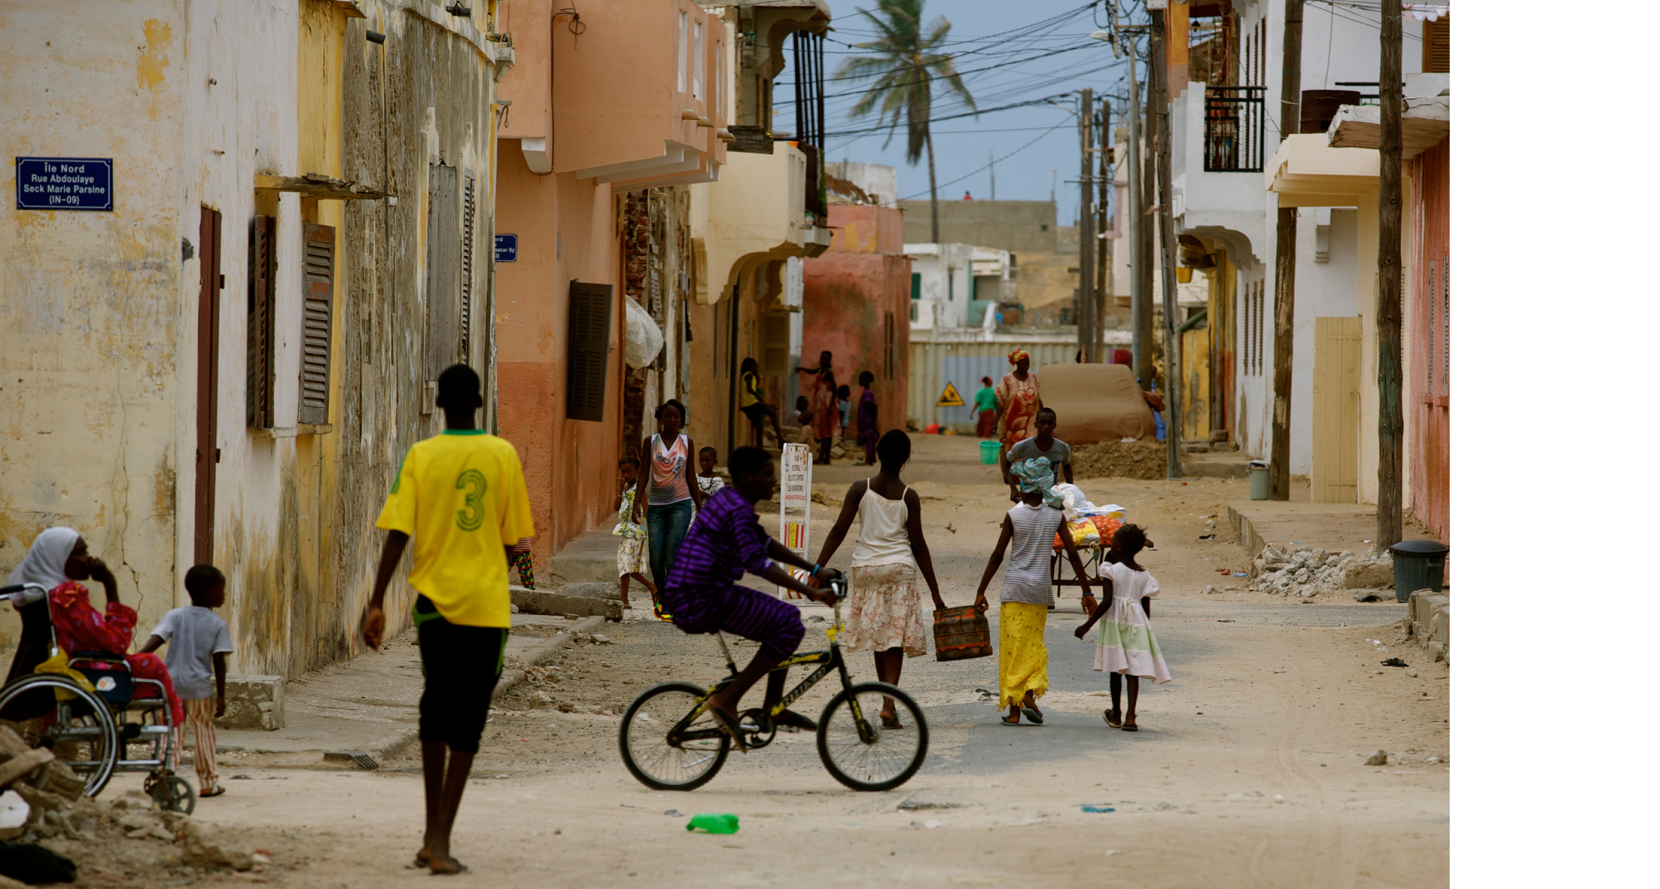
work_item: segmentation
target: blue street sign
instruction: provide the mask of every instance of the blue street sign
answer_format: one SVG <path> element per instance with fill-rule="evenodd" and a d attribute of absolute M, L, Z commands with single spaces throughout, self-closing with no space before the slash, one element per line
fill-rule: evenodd
<path fill-rule="evenodd" d="M 518 249 L 518 236 L 514 234 L 495 234 L 494 239 L 494 261 L 499 263 L 516 261 Z"/>
<path fill-rule="evenodd" d="M 43 158 L 17 157 L 15 161 L 16 185 L 16 208 L 20 210 L 74 210 L 113 211 L 113 160 L 108 158 Z"/>

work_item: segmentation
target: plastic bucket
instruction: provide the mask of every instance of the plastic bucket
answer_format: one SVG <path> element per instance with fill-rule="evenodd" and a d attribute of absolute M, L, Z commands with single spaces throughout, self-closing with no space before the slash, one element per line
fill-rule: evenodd
<path fill-rule="evenodd" d="M 1270 496 L 1270 477 L 1268 464 L 1263 461 L 1250 461 L 1248 468 L 1250 500 L 1268 500 Z"/>
<path fill-rule="evenodd" d="M 1417 590 L 1429 589 L 1436 593 L 1443 591 L 1445 560 L 1450 547 L 1432 540 L 1411 540 L 1398 543 L 1390 547 L 1394 568 L 1397 602 L 1406 603 L 1411 593 Z"/>
<path fill-rule="evenodd" d="M 979 443 L 980 449 L 980 462 L 985 465 L 995 465 L 999 463 L 1000 449 L 1000 441 L 992 441 L 984 440 Z"/>

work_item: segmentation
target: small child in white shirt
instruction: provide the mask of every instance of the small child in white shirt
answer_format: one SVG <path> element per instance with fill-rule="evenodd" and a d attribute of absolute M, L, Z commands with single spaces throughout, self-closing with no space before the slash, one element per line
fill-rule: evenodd
<path fill-rule="evenodd" d="M 228 654 L 234 651 L 226 622 L 211 610 L 224 604 L 226 580 L 223 574 L 210 564 L 192 566 L 183 580 L 193 604 L 167 612 L 141 650 L 147 654 L 168 643 L 165 660 L 185 714 L 185 723 L 193 729 L 199 798 L 213 797 L 225 793 L 219 781 L 216 759 L 216 734 L 213 719 L 225 714 L 224 694 Z"/>

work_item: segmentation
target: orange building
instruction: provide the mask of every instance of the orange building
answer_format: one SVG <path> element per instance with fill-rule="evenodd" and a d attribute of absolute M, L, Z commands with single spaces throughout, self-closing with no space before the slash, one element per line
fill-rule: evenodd
<path fill-rule="evenodd" d="M 615 462 L 634 445 L 622 441 L 624 293 L 622 217 L 629 191 L 714 181 L 726 159 L 724 104 L 728 34 L 719 17 L 686 0 L 619 0 L 580 7 L 543 0 L 502 0 L 502 29 L 511 36 L 517 60 L 497 88 L 504 107 L 497 133 L 499 156 L 495 229 L 499 246 L 496 273 L 497 397 L 499 433 L 520 449 L 538 533 L 533 558 L 542 565 L 556 549 L 610 516 L 615 496 Z"/>

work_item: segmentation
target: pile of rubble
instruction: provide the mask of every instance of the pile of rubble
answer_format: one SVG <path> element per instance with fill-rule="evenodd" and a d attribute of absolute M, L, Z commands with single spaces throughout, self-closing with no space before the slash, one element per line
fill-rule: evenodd
<path fill-rule="evenodd" d="M 28 883 L 43 882 L 27 876 L 55 875 L 60 882 L 75 880 L 75 858 L 101 844 L 136 841 L 177 845 L 177 853 L 162 856 L 196 869 L 258 870 L 271 861 L 265 854 L 236 847 L 185 814 L 163 810 L 150 796 L 136 789 L 107 802 L 85 797 L 83 781 L 69 768 L 57 760 L 51 749 L 33 747 L 9 727 L 0 726 L 0 861 L 0 885 L 9 877 Z"/>
<path fill-rule="evenodd" d="M 1293 598 L 1310 599 L 1322 593 L 1341 590 L 1356 591 L 1356 599 L 1362 599 L 1369 595 L 1392 598 L 1394 581 L 1392 558 L 1389 554 L 1376 555 L 1347 552 L 1331 553 L 1306 545 L 1293 548 L 1276 544 L 1265 547 L 1255 560 L 1248 589 Z M 1208 586 L 1204 592 L 1212 593 L 1220 591 Z"/>

